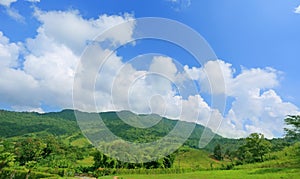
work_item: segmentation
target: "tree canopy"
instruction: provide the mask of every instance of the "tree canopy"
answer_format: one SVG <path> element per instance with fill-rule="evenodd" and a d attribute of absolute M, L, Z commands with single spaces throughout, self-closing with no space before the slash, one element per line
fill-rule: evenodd
<path fill-rule="evenodd" d="M 285 123 L 289 126 L 288 128 L 284 128 L 284 129 L 286 133 L 286 137 L 294 139 L 299 141 L 300 139 L 300 115 L 288 115 L 285 119 Z"/>
<path fill-rule="evenodd" d="M 263 134 L 253 133 L 246 138 L 246 143 L 238 149 L 238 157 L 241 158 L 239 159 L 248 163 L 262 161 L 264 160 L 264 155 L 270 151 L 271 147 L 271 143 L 265 139 Z"/>

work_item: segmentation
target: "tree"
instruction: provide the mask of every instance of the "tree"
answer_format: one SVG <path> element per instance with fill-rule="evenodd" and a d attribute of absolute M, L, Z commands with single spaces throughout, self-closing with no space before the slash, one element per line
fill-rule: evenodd
<path fill-rule="evenodd" d="M 235 152 L 228 149 L 226 149 L 224 156 L 228 158 L 231 162 L 234 160 L 235 156 Z"/>
<path fill-rule="evenodd" d="M 4 152 L 2 153 L 1 151 L 0 156 L 0 172 L 2 168 L 7 167 L 13 166 L 15 160 L 15 156 L 12 154 L 8 152 Z"/>
<path fill-rule="evenodd" d="M 284 119 L 285 121 L 285 123 L 290 127 L 288 128 L 284 128 L 285 132 L 286 132 L 286 136 L 287 138 L 291 138 L 295 140 L 300 140 L 300 116 L 298 115 L 289 115 Z"/>
<path fill-rule="evenodd" d="M 270 151 L 271 147 L 271 143 L 265 139 L 263 134 L 253 133 L 246 138 L 246 143 L 238 149 L 238 157 L 239 159 L 248 163 L 262 161 L 264 160 L 264 155 L 268 153 Z"/>
<path fill-rule="evenodd" d="M 46 146 L 42 141 L 41 139 L 37 138 L 31 138 L 31 137 L 20 141 L 15 144 L 15 152 L 17 161 L 21 162 L 20 163 L 20 165 L 25 165 L 27 162 L 32 161 L 39 161 L 42 157 L 44 149 Z"/>
<path fill-rule="evenodd" d="M 222 160 L 223 159 L 222 155 L 222 151 L 221 146 L 220 144 L 217 144 L 214 149 L 214 158 L 218 160 Z"/>
<path fill-rule="evenodd" d="M 94 167 L 95 169 L 100 168 L 111 168 L 110 165 L 110 158 L 104 154 L 99 151 L 97 151 L 93 154 L 94 160 Z"/>

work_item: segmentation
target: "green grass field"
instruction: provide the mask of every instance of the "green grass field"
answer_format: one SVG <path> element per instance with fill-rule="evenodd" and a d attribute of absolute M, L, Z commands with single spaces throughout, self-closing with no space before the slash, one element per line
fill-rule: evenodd
<path fill-rule="evenodd" d="M 179 174 L 169 174 L 147 175 L 118 175 L 118 179 L 203 179 L 211 179 L 209 178 L 216 179 L 241 179 L 239 178 L 246 179 L 253 179 L 251 178 L 260 179 L 298 179 L 300 176 L 300 169 L 282 169 L 266 168 L 264 169 L 260 169 L 238 170 L 220 170 L 202 171 L 189 173 Z M 114 179 L 114 176 L 107 176 L 105 177 L 99 177 L 102 179 Z"/>
<path fill-rule="evenodd" d="M 210 153 L 203 150 L 200 150 L 188 148 L 186 150 L 178 152 L 178 154 L 177 154 L 174 162 L 173 167 L 178 168 L 183 168 L 202 169 L 219 168 L 223 165 L 221 164 L 226 164 L 230 162 L 228 161 L 218 161 L 210 157 Z"/>
<path fill-rule="evenodd" d="M 196 163 L 201 171 L 202 167 L 207 168 L 202 171 L 191 172 L 187 173 L 175 174 L 148 174 L 117 175 L 118 177 L 113 176 L 99 177 L 102 179 L 145 179 L 203 179 L 201 178 L 208 179 L 241 179 L 253 179 L 251 178 L 260 179 L 296 179 L 300 178 L 300 163 L 299 159 L 295 155 L 296 145 L 287 147 L 283 150 L 278 152 L 274 152 L 269 154 L 270 159 L 266 161 L 257 163 L 247 164 L 236 166 L 231 170 L 217 170 L 222 164 L 225 165 L 231 162 L 225 161 L 216 161 L 210 158 L 208 153 L 204 151 L 192 149 L 184 150 L 179 152 L 175 161 L 174 166 L 178 167 L 180 161 L 181 168 L 193 168 Z M 214 169 L 213 170 L 208 166 L 212 163 Z"/>

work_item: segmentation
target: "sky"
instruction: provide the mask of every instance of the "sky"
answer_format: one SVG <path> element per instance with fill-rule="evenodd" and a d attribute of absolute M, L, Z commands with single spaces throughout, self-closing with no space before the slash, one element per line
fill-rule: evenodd
<path fill-rule="evenodd" d="M 187 0 L 155 0 L 151 1 L 129 0 L 116 1 L 74 0 L 47 1 L 43 0 L 0 0 L 0 108 L 5 110 L 47 112 L 76 107 L 81 110 L 92 111 L 130 110 L 137 113 L 156 113 L 169 118 L 195 122 L 209 127 L 223 136 L 237 138 L 246 136 L 254 132 L 259 132 L 270 138 L 284 136 L 284 119 L 286 115 L 299 114 L 300 98 L 299 62 L 300 1 L 294 0 L 287 1 L 277 0 L 211 0 L 207 1 Z M 214 52 L 217 58 L 201 64 L 185 49 L 175 44 L 157 39 L 148 39 L 136 40 L 139 25 L 135 20 L 145 17 L 166 18 L 185 25 L 201 35 Z M 226 105 L 224 110 L 214 107 L 211 97 L 222 95 L 227 97 Z M 158 27 L 151 27 L 171 34 L 177 32 L 163 24 Z M 90 56 L 98 58 L 110 54 L 107 61 L 91 61 L 84 59 Z M 104 33 L 99 45 L 89 46 L 98 35 Z M 115 26 L 126 23 L 115 33 L 105 33 Z M 90 51 L 86 56 L 84 51 L 88 46 Z M 183 38 L 188 34 L 176 34 Z M 78 96 L 74 95 L 74 88 Z M 86 97 L 92 94 L 93 98 Z"/>

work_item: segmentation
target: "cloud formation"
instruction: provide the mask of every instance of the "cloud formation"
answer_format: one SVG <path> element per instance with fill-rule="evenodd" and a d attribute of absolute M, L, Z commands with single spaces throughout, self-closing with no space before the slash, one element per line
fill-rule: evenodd
<path fill-rule="evenodd" d="M 299 6 L 295 8 L 294 13 L 300 14 L 300 4 Z"/>
<path fill-rule="evenodd" d="M 185 67 L 185 71 L 195 77 L 195 80 L 199 80 L 202 88 L 204 92 L 211 93 L 208 89 L 210 85 L 217 85 L 220 77 L 213 74 L 213 69 L 219 66 L 222 68 L 226 89 L 223 93 L 227 96 L 234 99 L 228 112 L 223 118 L 223 121 L 219 130 L 220 133 L 228 137 L 234 137 L 245 136 L 250 133 L 257 132 L 264 133 L 269 138 L 274 137 L 274 135 L 282 134 L 283 119 L 289 114 L 298 114 L 299 110 L 298 107 L 288 102 L 284 102 L 274 89 L 278 84 L 282 73 L 274 69 L 268 67 L 264 69 L 258 68 L 247 69 L 243 68 L 240 74 L 235 74 L 236 70 L 232 68 L 232 65 L 220 60 L 216 61 L 211 61 L 205 64 L 203 68 L 191 68 Z M 210 74 L 210 81 L 207 77 L 204 73 Z M 216 89 L 216 94 L 223 91 L 217 90 Z M 208 82 L 213 81 L 213 84 Z"/>
<path fill-rule="evenodd" d="M 77 11 L 65 11 L 67 12 L 55 11 L 45 12 L 36 10 L 35 17 L 41 22 L 41 26 L 37 29 L 37 33 L 36 37 L 27 39 L 25 43 L 10 43 L 7 37 L 0 33 L 0 54 L 1 58 L 0 62 L 1 74 L 1 87 L 0 91 L 1 97 L 1 102 L 10 106 L 15 110 L 27 110 L 36 109 L 40 112 L 41 106 L 44 105 L 62 108 L 72 108 L 72 91 L 74 75 L 81 53 L 87 41 L 91 40 L 98 34 L 113 26 L 132 18 L 128 13 L 123 16 L 113 16 L 103 15 L 96 19 L 83 19 Z M 129 29 L 122 37 L 120 33 L 112 37 L 117 42 L 124 40 L 130 31 Z M 22 47 L 28 51 L 22 52 Z M 56 20 L 61 20 L 58 25 Z"/>

